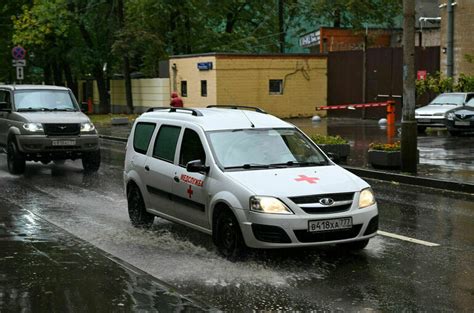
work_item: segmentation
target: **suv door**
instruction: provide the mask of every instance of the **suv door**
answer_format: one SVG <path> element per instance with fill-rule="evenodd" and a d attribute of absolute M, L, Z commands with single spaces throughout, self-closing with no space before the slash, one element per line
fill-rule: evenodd
<path fill-rule="evenodd" d="M 186 169 L 186 164 L 191 161 L 200 160 L 202 164 L 206 164 L 206 153 L 198 132 L 190 128 L 185 128 L 180 144 L 178 164 L 176 168 L 176 176 L 172 188 L 172 192 L 176 210 L 176 215 L 181 219 L 202 227 L 209 229 L 210 227 L 209 220 L 207 214 L 208 210 L 207 205 L 206 179 L 207 177 L 205 173 L 189 173 Z"/>
<path fill-rule="evenodd" d="M 4 145 L 5 146 L 7 142 L 8 131 L 9 127 L 9 117 L 10 113 L 6 111 L 0 111 L 0 145 Z M 0 89 L 0 109 L 12 109 L 11 102 L 11 98 L 10 91 L 4 89 Z"/>
<path fill-rule="evenodd" d="M 156 135 L 151 155 L 146 159 L 144 169 L 144 180 L 150 202 L 150 208 L 162 214 L 176 217 L 173 206 L 171 190 L 176 171 L 176 167 L 174 163 L 178 139 L 181 132 L 181 127 L 170 125 L 161 125 Z"/>

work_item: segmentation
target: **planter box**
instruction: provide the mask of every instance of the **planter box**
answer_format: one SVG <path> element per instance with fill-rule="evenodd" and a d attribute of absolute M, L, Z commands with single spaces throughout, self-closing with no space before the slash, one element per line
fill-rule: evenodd
<path fill-rule="evenodd" d="M 338 159 L 345 162 L 350 153 L 350 144 L 318 144 L 319 147 L 326 153 L 332 153 L 337 156 Z"/>
<path fill-rule="evenodd" d="M 401 169 L 401 151 L 388 151 L 372 150 L 368 150 L 368 162 L 372 167 L 376 168 L 380 168 Z"/>
<path fill-rule="evenodd" d="M 388 151 L 372 150 L 368 150 L 368 162 L 373 168 L 390 169 L 401 169 L 401 151 Z M 417 150 L 417 163 L 419 163 L 419 150 Z"/>

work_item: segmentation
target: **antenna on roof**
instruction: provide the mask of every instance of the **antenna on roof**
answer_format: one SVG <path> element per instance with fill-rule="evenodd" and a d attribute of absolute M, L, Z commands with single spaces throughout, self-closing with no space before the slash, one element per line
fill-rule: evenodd
<path fill-rule="evenodd" d="M 246 115 L 245 110 L 240 110 L 250 123 L 252 128 L 255 128 L 255 126 L 248 116 Z"/>

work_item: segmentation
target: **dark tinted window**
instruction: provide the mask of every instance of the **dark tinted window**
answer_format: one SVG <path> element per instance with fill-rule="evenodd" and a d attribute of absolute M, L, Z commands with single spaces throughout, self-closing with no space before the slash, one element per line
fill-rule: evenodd
<path fill-rule="evenodd" d="M 4 90 L 0 90 L 0 108 L 4 109 L 9 108 L 11 108 L 10 101 L 10 95 L 8 91 Z"/>
<path fill-rule="evenodd" d="M 173 162 L 175 154 L 177 143 L 181 128 L 174 126 L 163 125 L 160 128 L 156 138 L 155 143 L 153 154 L 153 157 L 165 160 L 171 162 Z"/>
<path fill-rule="evenodd" d="M 186 97 L 188 96 L 187 93 L 187 81 L 181 81 L 181 95 L 182 97 Z"/>
<path fill-rule="evenodd" d="M 135 128 L 134 137 L 133 143 L 135 151 L 144 154 L 146 154 L 153 133 L 155 128 L 155 124 L 151 123 L 138 123 Z"/>
<path fill-rule="evenodd" d="M 207 80 L 201 80 L 201 96 L 206 97 L 207 97 Z"/>
<path fill-rule="evenodd" d="M 196 160 L 200 160 L 204 164 L 206 159 L 205 152 L 198 134 L 194 131 L 190 129 L 186 129 L 184 133 L 183 139 L 182 141 L 180 155 L 179 160 L 179 164 L 185 166 L 188 162 Z"/>

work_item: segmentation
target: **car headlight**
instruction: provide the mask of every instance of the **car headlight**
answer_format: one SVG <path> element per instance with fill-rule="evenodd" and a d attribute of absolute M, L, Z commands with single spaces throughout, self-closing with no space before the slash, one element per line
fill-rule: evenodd
<path fill-rule="evenodd" d="M 28 131 L 31 132 L 42 132 L 44 131 L 43 126 L 41 123 L 25 123 L 24 125 L 23 123 L 23 128 Z"/>
<path fill-rule="evenodd" d="M 255 196 L 250 197 L 250 210 L 256 212 L 262 213 L 279 214 L 294 214 L 286 205 L 276 198 L 271 197 Z"/>
<path fill-rule="evenodd" d="M 86 123 L 81 123 L 81 132 L 90 132 L 95 130 L 95 126 L 90 122 L 84 122 Z"/>
<path fill-rule="evenodd" d="M 455 116 L 455 115 L 453 112 L 449 112 L 446 116 L 447 119 L 450 120 L 454 120 Z"/>
<path fill-rule="evenodd" d="M 372 188 L 365 188 L 367 189 L 363 189 L 360 193 L 359 200 L 359 208 L 364 208 L 371 205 L 375 204 L 375 198 L 372 190 L 370 189 Z"/>

